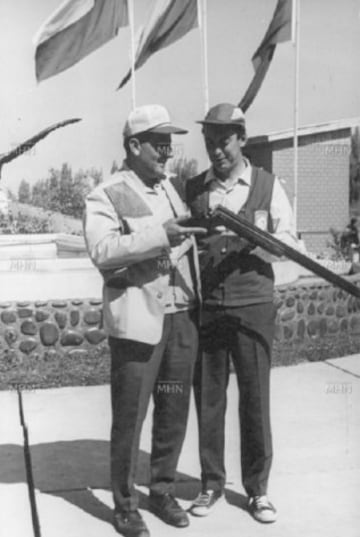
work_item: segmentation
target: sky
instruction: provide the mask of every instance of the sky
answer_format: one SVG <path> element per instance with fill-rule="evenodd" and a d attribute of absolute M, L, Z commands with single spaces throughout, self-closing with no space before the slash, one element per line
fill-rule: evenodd
<path fill-rule="evenodd" d="M 118 36 L 75 66 L 38 84 L 35 77 L 33 37 L 42 23 L 60 4 L 62 0 L 0 0 L 0 60 L 1 72 L 0 95 L 0 153 L 5 152 L 49 125 L 68 118 L 81 117 L 81 122 L 52 133 L 31 151 L 3 167 L 1 184 L 16 193 L 21 180 L 25 179 L 31 183 L 46 177 L 50 167 L 59 168 L 65 161 L 76 171 L 80 168 L 100 167 L 106 177 L 114 159 L 120 164 L 124 156 L 122 145 L 122 127 L 131 108 L 131 85 L 127 84 L 122 90 L 116 91 L 117 86 L 129 67 L 130 28 L 120 29 Z M 347 118 L 360 117 L 360 63 L 357 58 L 360 50 L 360 0 L 300 0 L 300 40 L 299 125 L 307 125 Z M 199 171 L 208 165 L 200 128 L 195 122 L 204 116 L 204 93 L 199 29 L 194 29 L 179 41 L 155 54 L 136 73 L 136 105 L 159 103 L 167 107 L 174 122 L 190 130 L 188 135 L 174 138 L 175 156 L 198 159 Z M 208 0 L 208 40 L 209 88 L 210 106 L 222 102 L 239 103 L 253 75 L 251 57 L 262 40 L 276 5 L 276 0 Z M 278 45 L 270 69 L 258 95 L 247 113 L 247 129 L 250 136 L 292 128 L 294 119 L 294 46 L 289 42 Z M 155 0 L 134 0 L 136 29 L 145 22 Z"/>

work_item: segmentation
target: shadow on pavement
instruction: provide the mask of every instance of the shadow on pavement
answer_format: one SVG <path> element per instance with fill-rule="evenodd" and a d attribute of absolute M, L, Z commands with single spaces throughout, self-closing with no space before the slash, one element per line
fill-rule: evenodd
<path fill-rule="evenodd" d="M 36 489 L 44 493 L 61 498 L 104 522 L 112 523 L 112 509 L 95 495 L 93 490 L 100 489 L 110 491 L 110 445 L 108 441 L 96 440 L 86 440 L 64 441 L 31 445 L 31 453 L 33 473 Z M 24 469 L 24 456 L 22 446 L 12 444 L 0 445 L 0 483 L 8 484 L 26 482 L 26 475 Z M 201 485 L 199 480 L 192 476 L 177 472 L 176 494 L 177 498 L 188 501 L 193 500 L 200 491 Z M 150 459 L 149 453 L 140 450 L 138 464 L 136 483 L 141 486 L 148 486 L 150 479 L 150 473 L 149 469 Z M 227 489 L 226 496 L 229 503 L 242 509 L 246 510 L 246 497 Z M 139 505 L 141 509 L 148 510 L 148 496 L 139 491 Z"/>

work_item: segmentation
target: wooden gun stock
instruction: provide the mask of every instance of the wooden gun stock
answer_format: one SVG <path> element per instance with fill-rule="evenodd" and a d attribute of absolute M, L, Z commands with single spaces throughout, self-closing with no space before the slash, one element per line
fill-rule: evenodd
<path fill-rule="evenodd" d="M 213 211 L 212 216 L 215 220 L 251 243 L 262 248 L 272 254 L 279 257 L 284 256 L 302 266 L 352 295 L 356 297 L 360 298 L 360 288 L 344 278 L 329 270 L 312 259 L 274 237 L 269 233 L 262 230 L 236 214 L 222 206 L 219 206 Z"/>

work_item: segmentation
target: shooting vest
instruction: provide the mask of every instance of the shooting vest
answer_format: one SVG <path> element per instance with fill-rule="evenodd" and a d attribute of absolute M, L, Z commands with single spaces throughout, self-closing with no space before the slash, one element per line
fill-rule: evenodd
<path fill-rule="evenodd" d="M 158 343 L 161 337 L 163 325 L 163 319 L 166 309 L 166 299 L 169 283 L 171 259 L 170 248 L 164 248 L 157 257 L 148 258 L 126 266 L 106 270 L 99 269 L 104 279 L 103 294 L 103 311 L 104 327 L 107 334 L 117 338 L 131 339 L 154 345 Z M 99 185 L 89 196 L 92 200 L 96 200 L 97 210 L 113 219 L 114 212 L 117 216 L 119 229 L 125 235 L 151 227 L 155 221 L 154 214 L 143 193 L 134 184 L 131 171 L 124 170 L 115 174 L 112 179 Z M 200 283 L 195 239 L 192 237 L 184 242 L 184 255 L 188 255 L 194 283 L 195 289 L 200 297 Z M 175 215 L 182 215 L 188 211 L 183 202 L 169 180 L 163 182 Z M 88 213 L 86 218 L 91 220 L 92 214 Z"/>
<path fill-rule="evenodd" d="M 265 262 L 250 252 L 251 248 L 235 235 L 225 234 L 210 231 L 209 235 L 198 240 L 203 300 L 204 306 L 229 307 L 236 307 L 259 303 L 269 302 L 273 300 L 274 275 L 271 264 Z M 274 180 L 274 176 L 261 168 L 252 167 L 251 182 L 248 198 L 238 214 L 245 218 L 250 222 L 254 223 L 256 211 L 262 210 L 267 212 L 267 230 L 272 233 L 273 227 L 270 210 Z M 186 186 L 186 198 L 194 218 L 203 218 L 209 213 L 209 183 L 205 183 L 206 171 L 193 179 L 189 180 Z"/>

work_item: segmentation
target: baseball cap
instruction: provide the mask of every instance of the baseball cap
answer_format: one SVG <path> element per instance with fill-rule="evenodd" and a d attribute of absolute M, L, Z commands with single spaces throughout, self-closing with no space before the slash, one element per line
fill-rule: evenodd
<path fill-rule="evenodd" d="M 188 131 L 179 127 L 174 126 L 171 123 L 169 114 L 165 107 L 155 104 L 153 105 L 146 105 L 138 107 L 131 111 L 125 124 L 123 131 L 123 136 L 127 138 L 143 132 L 151 132 L 165 134 L 186 134 Z"/>
<path fill-rule="evenodd" d="M 204 120 L 200 120 L 196 122 L 202 124 L 225 125 L 245 125 L 245 117 L 243 111 L 238 107 L 232 104 L 228 103 L 221 103 L 217 105 L 210 108 L 205 117 Z"/>

